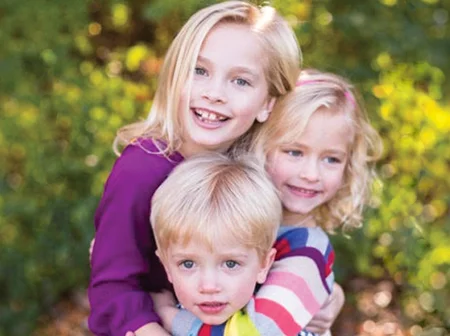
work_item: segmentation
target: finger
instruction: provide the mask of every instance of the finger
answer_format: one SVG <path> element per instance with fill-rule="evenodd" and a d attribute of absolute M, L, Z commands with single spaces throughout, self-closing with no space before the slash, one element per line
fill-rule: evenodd
<path fill-rule="evenodd" d="M 308 331 L 308 332 L 312 332 L 312 333 L 320 335 L 326 332 L 326 329 L 316 327 L 312 327 L 308 326 L 304 329 Z"/>
<path fill-rule="evenodd" d="M 313 318 L 309 323 L 309 324 L 314 325 L 322 325 L 326 324 L 326 325 L 330 324 L 334 321 L 333 316 L 332 316 L 328 314 L 318 314 L 313 317 Z"/>
<path fill-rule="evenodd" d="M 306 327 L 305 329 L 312 332 L 320 334 L 323 333 L 331 327 L 331 322 L 319 321 L 316 318 L 315 320 L 310 322 Z"/>

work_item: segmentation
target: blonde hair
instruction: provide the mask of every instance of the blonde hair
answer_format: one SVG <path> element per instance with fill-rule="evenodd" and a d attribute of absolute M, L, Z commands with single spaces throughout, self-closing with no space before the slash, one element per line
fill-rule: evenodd
<path fill-rule="evenodd" d="M 282 207 L 276 190 L 266 172 L 262 164 L 253 157 L 247 156 L 237 159 L 233 159 L 219 153 L 207 153 L 190 158 L 176 167 L 166 180 L 157 190 L 152 199 L 151 221 L 158 250 L 163 260 L 171 243 L 188 244 L 191 240 L 203 242 L 211 249 L 220 241 L 228 240 L 246 247 L 257 250 L 259 256 L 262 260 L 270 250 L 275 240 L 282 216 Z"/>
<path fill-rule="evenodd" d="M 134 138 L 143 137 L 150 137 L 160 140 L 164 143 L 161 152 L 168 153 L 178 150 L 181 144 L 181 127 L 178 116 L 180 108 L 188 109 L 188 102 L 180 107 L 181 95 L 184 89 L 190 92 L 193 71 L 203 42 L 210 31 L 219 23 L 236 23 L 248 26 L 256 35 L 261 42 L 262 58 L 267 60 L 265 67 L 265 77 L 269 85 L 268 95 L 272 97 L 278 97 L 283 95 L 294 88 L 299 69 L 301 53 L 294 33 L 285 20 L 270 6 L 259 7 L 243 1 L 227 1 L 204 8 L 194 14 L 185 24 L 172 43 L 168 51 L 160 73 L 159 83 L 150 112 L 146 120 L 134 123 L 123 127 L 119 130 L 113 145 L 115 152 L 119 154 L 119 147 L 130 143 Z"/>
<path fill-rule="evenodd" d="M 332 200 L 314 210 L 313 214 L 318 224 L 330 232 L 342 224 L 344 230 L 361 226 L 363 208 L 369 202 L 371 184 L 375 175 L 374 162 L 378 160 L 382 153 L 382 144 L 380 136 L 371 125 L 365 111 L 359 103 L 353 86 L 344 79 L 334 74 L 321 72 L 311 69 L 302 71 L 294 91 L 280 99 L 276 104 L 273 115 L 269 120 L 258 128 L 247 143 L 248 147 L 258 155 L 261 159 L 266 160 L 267 154 L 281 145 L 294 142 L 302 133 L 306 127 L 312 114 L 318 111 L 324 111 L 334 114 L 342 114 L 347 117 L 354 136 L 349 149 L 349 157 L 344 174 L 344 184 Z"/>

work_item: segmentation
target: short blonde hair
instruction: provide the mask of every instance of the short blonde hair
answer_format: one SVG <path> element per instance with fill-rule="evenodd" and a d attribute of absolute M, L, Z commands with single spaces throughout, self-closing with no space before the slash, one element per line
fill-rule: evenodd
<path fill-rule="evenodd" d="M 194 14 L 185 24 L 172 43 L 168 51 L 160 73 L 159 83 L 150 112 L 146 120 L 122 127 L 119 131 L 113 145 L 115 152 L 119 154 L 119 146 L 128 144 L 136 137 L 150 137 L 161 140 L 165 143 L 163 152 L 168 153 L 178 150 L 181 145 L 181 127 L 178 116 L 180 108 L 188 109 L 187 101 L 184 106 L 180 106 L 181 94 L 184 90 L 190 91 L 193 71 L 203 42 L 210 31 L 219 23 L 236 23 L 248 26 L 256 35 L 261 42 L 262 58 L 265 62 L 265 77 L 269 85 L 268 96 L 275 97 L 282 96 L 294 88 L 299 71 L 301 53 L 294 33 L 285 20 L 270 6 L 259 7 L 243 1 L 226 1 L 205 8 Z"/>
<path fill-rule="evenodd" d="M 282 209 L 278 194 L 262 164 L 253 157 L 247 156 L 236 159 L 232 159 L 222 154 L 214 153 L 208 153 L 193 157 L 178 165 L 163 184 L 159 187 L 153 196 L 150 221 L 153 228 L 158 251 L 163 259 L 170 244 L 175 243 L 187 244 L 192 240 L 204 243 L 212 250 L 219 241 L 229 240 L 251 249 L 256 249 L 262 261 L 273 245 L 281 221 Z"/>
<path fill-rule="evenodd" d="M 318 111 L 325 111 L 329 113 L 345 115 L 348 119 L 350 127 L 353 132 L 353 138 L 349 150 L 349 159 L 344 172 L 344 184 L 334 198 L 314 211 L 317 223 L 325 229 L 332 231 L 340 225 L 345 229 L 361 226 L 363 208 L 369 201 L 371 184 L 375 175 L 374 162 L 378 160 L 382 153 L 382 145 L 381 138 L 371 124 L 364 110 L 358 101 L 356 93 L 351 84 L 341 77 L 330 73 L 325 73 L 310 69 L 301 71 L 295 90 L 278 101 L 275 106 L 273 115 L 269 120 L 262 124 L 249 141 L 250 150 L 256 153 L 261 159 L 265 160 L 268 153 L 283 144 L 292 143 L 300 136 L 307 125 L 312 114 Z"/>

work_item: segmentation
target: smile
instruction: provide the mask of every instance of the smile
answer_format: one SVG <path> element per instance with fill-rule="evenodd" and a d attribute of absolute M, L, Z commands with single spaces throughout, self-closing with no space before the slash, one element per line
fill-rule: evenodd
<path fill-rule="evenodd" d="M 319 193 L 320 195 L 320 191 L 315 190 L 311 189 L 307 189 L 290 185 L 286 186 L 296 195 L 303 197 L 310 198 L 317 196 Z"/>
<path fill-rule="evenodd" d="M 229 119 L 229 118 L 216 112 L 211 111 L 209 110 L 192 108 L 192 110 L 199 120 L 203 122 L 210 123 L 223 122 Z"/>

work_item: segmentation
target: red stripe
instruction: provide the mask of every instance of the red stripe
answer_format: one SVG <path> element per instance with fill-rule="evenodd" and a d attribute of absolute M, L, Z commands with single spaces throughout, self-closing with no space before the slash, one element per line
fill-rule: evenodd
<path fill-rule="evenodd" d="M 302 330 L 301 326 L 297 324 L 290 314 L 287 311 L 284 307 L 273 301 L 265 299 L 255 299 L 255 311 L 273 320 L 282 331 L 284 335 L 296 335 Z"/>
<path fill-rule="evenodd" d="M 198 333 L 198 336 L 210 336 L 212 331 L 211 330 L 211 325 L 203 324 Z"/>
<path fill-rule="evenodd" d="M 335 257 L 335 253 L 333 249 L 329 255 L 326 266 L 325 275 L 327 276 L 332 273 L 332 267 L 334 263 Z"/>
<path fill-rule="evenodd" d="M 274 259 L 279 260 L 285 254 L 291 251 L 290 244 L 289 246 L 289 241 L 286 239 L 282 239 L 278 241 L 277 241 L 275 245 L 276 251 L 277 249 L 276 258 Z"/>

